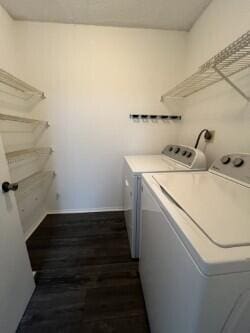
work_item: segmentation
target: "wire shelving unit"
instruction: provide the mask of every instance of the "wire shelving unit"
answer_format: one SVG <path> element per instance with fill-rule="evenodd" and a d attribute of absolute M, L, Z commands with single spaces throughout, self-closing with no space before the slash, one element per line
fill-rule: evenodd
<path fill-rule="evenodd" d="M 13 182 L 18 184 L 18 190 L 15 194 L 18 207 L 25 234 L 26 218 L 36 219 L 35 208 L 46 198 L 46 194 L 56 175 L 54 171 L 47 170 L 46 164 L 50 157 L 53 151 L 51 147 L 38 147 L 39 141 L 46 129 L 50 126 L 48 121 L 30 118 L 22 115 L 18 116 L 16 111 L 26 112 L 32 110 L 37 103 L 46 98 L 44 92 L 30 85 L 0 68 L 0 133 L 3 139 L 3 143 L 11 177 Z M 10 114 L 7 110 L 15 111 Z"/>
<path fill-rule="evenodd" d="M 209 60 L 198 69 L 198 71 L 161 96 L 161 102 L 168 98 L 182 98 L 187 97 L 197 92 L 222 80 L 225 80 L 229 84 L 243 97 L 248 101 L 250 101 L 250 96 L 247 96 L 236 84 L 231 81 L 230 77 L 239 72 L 246 69 L 250 66 L 250 31 L 247 32 Z"/>

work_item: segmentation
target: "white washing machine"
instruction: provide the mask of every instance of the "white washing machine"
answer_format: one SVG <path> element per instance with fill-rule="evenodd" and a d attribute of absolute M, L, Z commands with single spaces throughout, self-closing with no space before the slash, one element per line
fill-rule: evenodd
<path fill-rule="evenodd" d="M 149 174 L 143 176 L 142 211 L 142 233 L 141 254 L 139 268 L 150 325 L 152 333 L 250 333 L 250 154 L 228 154 L 220 159 L 216 160 L 207 172 L 160 174 Z"/>
<path fill-rule="evenodd" d="M 155 172 L 191 171 L 198 170 L 206 170 L 207 165 L 204 153 L 197 149 L 191 147 L 180 145 L 167 145 L 161 155 L 145 155 L 125 156 L 124 181 L 124 207 L 126 223 L 130 245 L 131 253 L 132 258 L 139 258 L 140 238 L 140 209 L 141 193 L 140 189 L 141 183 L 141 177 L 142 173 Z"/>

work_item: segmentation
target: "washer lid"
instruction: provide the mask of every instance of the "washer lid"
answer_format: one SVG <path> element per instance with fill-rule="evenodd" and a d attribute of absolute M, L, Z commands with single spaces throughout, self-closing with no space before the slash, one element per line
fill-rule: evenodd
<path fill-rule="evenodd" d="M 125 156 L 125 159 L 133 173 L 137 173 L 138 174 L 142 173 L 159 172 L 163 172 L 183 170 L 188 170 L 188 168 L 182 165 L 171 160 L 167 157 L 162 154 L 160 155 L 139 155 Z"/>
<path fill-rule="evenodd" d="M 224 248 L 236 247 L 250 245 L 250 189 L 242 185 L 238 184 L 214 174 L 206 172 L 194 173 L 178 173 L 154 175 L 154 178 L 164 191 L 191 219 L 210 240 L 215 244 Z"/>

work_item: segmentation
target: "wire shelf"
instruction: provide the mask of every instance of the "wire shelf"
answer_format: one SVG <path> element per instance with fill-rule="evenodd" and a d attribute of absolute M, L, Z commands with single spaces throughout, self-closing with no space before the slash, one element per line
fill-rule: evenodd
<path fill-rule="evenodd" d="M 4 114 L 0 113 L 0 120 L 8 121 L 12 121 L 17 122 L 31 124 L 38 124 L 36 125 L 42 124 L 46 124 L 44 125 L 49 126 L 49 123 L 46 121 L 34 119 L 23 117 L 16 116 Z"/>
<path fill-rule="evenodd" d="M 17 198 L 30 193 L 39 185 L 42 183 L 44 183 L 46 179 L 53 178 L 57 175 L 56 174 L 54 171 L 40 171 L 42 172 L 37 172 L 17 182 L 19 186 L 18 189 L 18 191 L 16 193 Z"/>
<path fill-rule="evenodd" d="M 9 165 L 17 163 L 28 159 L 30 156 L 35 155 L 39 157 L 43 155 L 45 155 L 49 156 L 53 152 L 52 148 L 48 147 L 41 147 L 39 148 L 32 148 L 14 151 L 6 153 L 6 157 Z"/>
<path fill-rule="evenodd" d="M 8 108 L 12 108 L 23 111 L 30 109 L 37 103 L 41 100 L 45 98 L 45 93 L 37 89 L 0 68 L 0 105 Z"/>
<path fill-rule="evenodd" d="M 181 98 L 189 96 L 199 91 L 224 79 L 245 98 L 250 102 L 250 98 L 233 83 L 229 79 L 230 76 L 244 70 L 250 66 L 250 30 L 232 43 L 227 47 L 209 60 L 198 69 L 198 71 L 170 90 L 161 96 L 161 102 L 166 98 Z"/>

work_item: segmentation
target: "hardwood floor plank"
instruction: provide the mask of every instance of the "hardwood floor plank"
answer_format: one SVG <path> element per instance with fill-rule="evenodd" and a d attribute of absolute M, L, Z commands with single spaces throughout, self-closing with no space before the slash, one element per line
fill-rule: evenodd
<path fill-rule="evenodd" d="M 37 287 L 20 324 L 17 332 L 47 332 L 122 333 L 149 333 L 143 297 L 138 272 L 138 262 L 131 260 L 127 235 L 122 211 L 103 213 L 48 215 L 27 243 L 33 269 L 37 271 L 36 280 Z"/>

